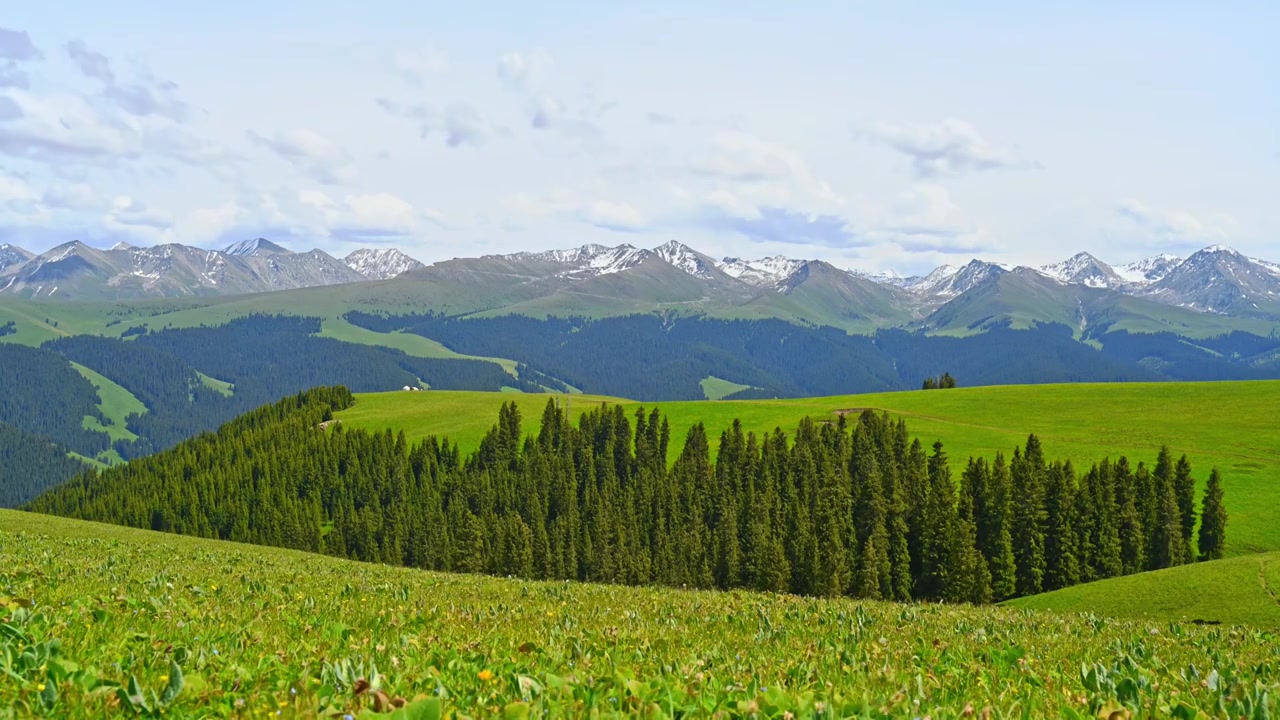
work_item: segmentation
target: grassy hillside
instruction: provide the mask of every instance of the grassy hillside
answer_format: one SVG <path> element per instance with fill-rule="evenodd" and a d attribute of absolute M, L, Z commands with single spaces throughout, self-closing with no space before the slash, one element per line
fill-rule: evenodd
<path fill-rule="evenodd" d="M 1197 709 L 1253 716 L 1251 701 L 1274 712 L 1280 673 L 1274 663 L 1274 637 L 1270 632 L 1103 620 L 1085 616 L 992 608 L 910 606 L 739 593 L 692 592 L 443 575 L 0 510 L 0 624 L 0 654 L 9 659 L 0 686 L 0 715 L 90 717 L 134 711 L 184 717 L 361 715 L 407 703 L 399 718 L 502 714 L 507 717 L 636 714 L 707 716 L 716 714 L 808 717 L 814 714 L 963 717 L 990 706 L 993 717 L 1090 717 L 1122 707 L 1145 716 L 1194 716 Z"/>
<path fill-rule="evenodd" d="M 1080 585 L 1049 593 L 1009 601 L 1007 605 L 1023 609 L 1090 612 L 1105 616 L 1162 620 L 1243 623 L 1280 628 L 1280 552 L 1263 553 L 1121 577 Z"/>
<path fill-rule="evenodd" d="M 928 443 L 941 438 L 956 465 L 971 455 L 1009 454 L 1033 432 L 1040 436 L 1048 457 L 1072 459 L 1079 465 L 1122 455 L 1152 464 L 1162 443 L 1192 459 L 1195 477 L 1203 482 L 1212 466 L 1222 470 L 1230 515 L 1229 554 L 1280 549 L 1280 525 L 1274 522 L 1276 507 L 1280 507 L 1280 426 L 1274 421 L 1280 402 L 1280 381 L 1255 382 L 1087 384 L 966 388 L 822 398 L 757 401 L 712 401 L 656 403 L 667 413 L 680 440 L 691 425 L 703 421 L 714 438 L 737 417 L 747 429 L 763 432 L 779 426 L 790 433 L 801 417 L 834 418 L 838 410 L 884 409 L 906 418 L 912 433 Z M 428 392 L 360 395 L 355 407 L 338 415 L 341 420 L 356 427 L 403 430 L 414 439 L 433 434 L 448 436 L 468 452 L 495 421 L 499 404 L 516 398 L 528 428 L 535 429 L 547 397 L 472 393 Z M 607 398 L 577 395 L 569 402 L 574 410 Z"/>
<path fill-rule="evenodd" d="M 96 388 L 100 401 L 98 408 L 109 423 L 104 426 L 96 417 L 86 416 L 83 423 L 86 429 L 107 433 L 113 442 L 117 440 L 133 441 L 139 437 L 127 428 L 127 417 L 132 414 L 142 414 L 147 412 L 147 407 L 126 389 L 91 369 L 71 361 L 71 366 L 87 379 Z M 106 462 L 121 462 L 118 454 L 114 449 L 100 455 L 97 459 Z"/>

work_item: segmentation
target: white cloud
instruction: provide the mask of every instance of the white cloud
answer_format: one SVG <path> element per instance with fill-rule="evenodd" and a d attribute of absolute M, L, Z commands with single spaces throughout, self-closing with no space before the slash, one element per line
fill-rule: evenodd
<path fill-rule="evenodd" d="M 0 154 L 27 158 L 51 163 L 78 162 L 108 162 L 137 156 L 140 150 L 140 137 L 134 129 L 107 116 L 80 97 L 72 95 L 35 95 L 19 90 L 10 90 L 7 96 L 18 109 L 20 115 L 0 124 Z"/>
<path fill-rule="evenodd" d="M 177 85 L 171 82 L 158 80 L 145 74 L 138 82 L 124 83 L 119 81 L 108 58 L 103 54 L 90 50 L 83 41 L 73 40 L 66 45 L 67 54 L 85 76 L 99 81 L 103 87 L 103 96 L 129 114 L 142 117 L 155 115 L 177 120 L 185 120 L 190 108 L 176 97 Z"/>
<path fill-rule="evenodd" d="M 0 58 L 15 61 L 29 61 L 41 58 L 42 54 L 32 41 L 29 34 L 25 31 L 9 29 L 0 27 Z"/>
<path fill-rule="evenodd" d="M 537 49 L 528 52 L 511 52 L 502 56 L 497 63 L 497 74 L 500 79 L 508 88 L 518 90 L 527 90 L 541 85 L 550 66 L 551 60 L 550 56 L 545 50 Z"/>
<path fill-rule="evenodd" d="M 150 209 L 143 203 L 129 196 L 122 195 L 114 197 L 111 202 L 111 206 L 104 219 L 106 227 L 117 230 L 126 229 L 139 230 L 148 233 L 167 230 L 173 226 L 173 218 L 166 213 Z"/>
<path fill-rule="evenodd" d="M 1117 213 L 1153 241 L 1185 248 L 1225 240 L 1229 237 L 1229 230 L 1238 230 L 1236 223 L 1232 218 L 1221 214 L 1205 218 L 1184 211 L 1153 209 L 1136 200 L 1128 199 L 1117 204 Z"/>
<path fill-rule="evenodd" d="M 1011 150 L 994 147 L 968 122 L 954 118 L 931 124 L 900 125 L 880 124 L 868 134 L 910 158 L 913 172 L 918 178 L 936 178 L 1024 165 Z"/>
<path fill-rule="evenodd" d="M 77 182 L 73 183 L 59 183 L 49 186 L 42 195 L 42 203 L 55 208 L 84 212 L 99 211 L 104 209 L 108 203 L 105 198 L 100 195 L 87 183 Z"/>
<path fill-rule="evenodd" d="M 351 180 L 357 172 L 349 156 L 337 145 L 318 133 L 307 129 L 290 129 L 276 132 L 272 135 L 262 135 L 250 130 L 248 134 L 251 140 L 275 153 L 292 164 L 296 169 L 325 184 L 339 184 Z"/>

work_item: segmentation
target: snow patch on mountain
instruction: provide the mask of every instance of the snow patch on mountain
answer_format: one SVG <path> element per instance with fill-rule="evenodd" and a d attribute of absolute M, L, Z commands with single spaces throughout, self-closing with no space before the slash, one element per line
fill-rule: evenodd
<path fill-rule="evenodd" d="M 374 249 L 362 248 L 352 252 L 342 260 L 346 265 L 365 277 L 376 280 L 384 280 L 393 278 L 405 272 L 423 268 L 424 264 L 412 258 L 395 248 Z"/>
<path fill-rule="evenodd" d="M 1169 254 L 1160 254 L 1115 268 L 1117 274 L 1128 282 L 1141 285 L 1158 282 L 1184 261 L 1182 257 Z"/>
<path fill-rule="evenodd" d="M 263 238 L 255 238 L 234 243 L 223 250 L 224 254 L 240 257 L 260 257 L 278 254 L 290 254 L 290 251 L 279 245 Z"/>
<path fill-rule="evenodd" d="M 784 281 L 804 266 L 806 261 L 791 259 L 781 255 L 755 260 L 747 260 L 726 257 L 718 265 L 719 269 L 730 276 L 755 286 L 772 286 Z"/>
<path fill-rule="evenodd" d="M 656 255 L 672 265 L 692 276 L 702 279 L 710 279 L 715 277 L 715 265 L 709 259 L 685 245 L 676 241 L 672 240 L 652 250 Z"/>

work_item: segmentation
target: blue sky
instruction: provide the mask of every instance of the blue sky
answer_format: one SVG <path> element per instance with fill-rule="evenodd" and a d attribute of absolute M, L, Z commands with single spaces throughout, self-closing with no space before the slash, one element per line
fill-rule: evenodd
<path fill-rule="evenodd" d="M 58 2 L 17 4 L 0 15 L 0 238 L 38 252 L 73 238 L 96 244 L 179 242 L 213 248 L 261 234 L 294 248 L 344 253 L 356 247 L 394 245 L 423 260 L 600 243 L 654 246 L 674 237 L 713 255 L 817 257 L 848 267 L 915 272 L 976 257 L 1035 265 L 1085 250 L 1116 263 L 1223 242 L 1253 255 L 1280 258 L 1280 3 L 1131 2 L 1119 9 L 1103 3 L 750 2 L 308 3 L 230 1 L 191 11 L 179 4 Z"/>

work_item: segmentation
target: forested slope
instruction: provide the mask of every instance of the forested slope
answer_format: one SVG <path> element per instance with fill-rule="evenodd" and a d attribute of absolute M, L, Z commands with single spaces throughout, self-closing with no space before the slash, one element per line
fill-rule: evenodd
<path fill-rule="evenodd" d="M 401 434 L 349 430 L 327 421 L 354 401 L 346 388 L 314 389 L 237 419 L 217 432 L 190 439 L 172 450 L 99 473 L 90 472 L 32 501 L 32 510 L 166 531 L 309 550 L 352 558 L 442 570 L 639 584 L 757 589 L 903 600 L 922 598 L 980 603 L 1070 586 L 1077 582 L 1192 562 L 1197 506 L 1189 463 L 1162 451 L 1153 469 L 1121 460 L 1101 463 L 1078 475 L 1069 461 L 1048 461 L 1034 435 L 1009 458 L 972 459 L 956 483 L 940 441 L 930 453 L 910 438 L 905 424 L 871 412 L 830 422 L 802 421 L 793 435 L 744 433 L 739 422 L 721 434 L 714 463 L 706 427 L 694 424 L 681 448 L 672 447 L 670 422 L 657 410 L 637 409 L 632 420 L 619 406 L 598 406 L 573 425 L 554 401 L 547 402 L 537 436 L 524 436 L 517 405 L 508 403 L 477 451 L 463 459 L 454 445 L 433 437 L 413 445 Z M 1215 471 L 1206 494 L 1199 552 L 1207 558 L 1220 557 L 1224 542 L 1221 486 Z"/>

